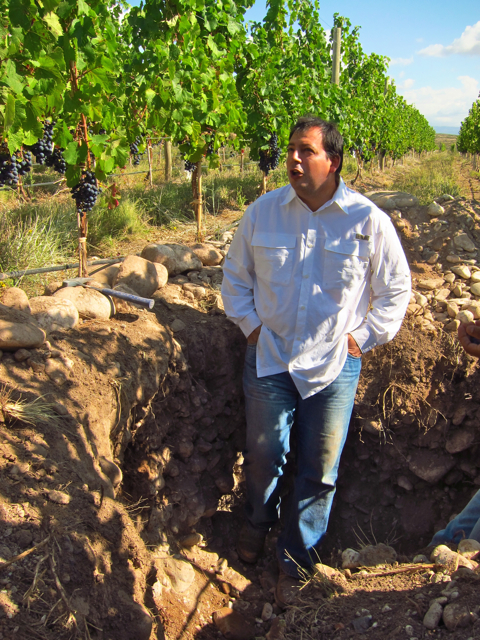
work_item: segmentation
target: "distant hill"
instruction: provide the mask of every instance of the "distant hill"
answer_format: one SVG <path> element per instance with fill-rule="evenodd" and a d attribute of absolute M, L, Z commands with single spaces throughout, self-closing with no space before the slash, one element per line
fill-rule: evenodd
<path fill-rule="evenodd" d="M 459 133 L 459 127 L 440 126 L 438 127 L 434 127 L 436 133 L 458 135 Z"/>

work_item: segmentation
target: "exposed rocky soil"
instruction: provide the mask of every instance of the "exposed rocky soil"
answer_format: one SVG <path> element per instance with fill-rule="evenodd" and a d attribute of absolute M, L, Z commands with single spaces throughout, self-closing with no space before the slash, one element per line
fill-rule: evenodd
<path fill-rule="evenodd" d="M 401 207 L 391 194 L 382 194 L 384 207 L 392 217 L 411 262 L 417 296 L 413 297 L 408 317 L 395 341 L 366 355 L 350 432 L 342 462 L 329 533 L 320 553 L 324 564 L 342 567 L 342 550 L 383 542 L 397 550 L 396 562 L 367 570 L 375 575 L 339 573 L 330 581 L 315 578 L 302 590 L 297 605 L 283 614 L 274 604 L 275 564 L 273 552 L 276 530 L 268 536 L 265 556 L 256 568 L 240 563 L 233 548 L 242 519 L 242 455 L 244 420 L 241 381 L 244 338 L 224 317 L 218 299 L 218 280 L 208 268 L 176 276 L 154 294 L 155 306 L 152 312 L 126 307 L 124 312 L 106 320 L 85 320 L 73 328 L 51 331 L 48 344 L 30 351 L 26 360 L 16 359 L 14 351 L 4 352 L 0 362 L 0 408 L 21 397 L 42 407 L 44 420 L 32 425 L 0 412 L 0 564 L 31 550 L 28 555 L 0 568 L 0 638 L 122 640 L 247 638 L 342 638 L 365 635 L 376 640 L 388 638 L 480 638 L 477 572 L 436 566 L 427 558 L 413 566 L 412 559 L 480 487 L 479 441 L 480 389 L 477 363 L 458 348 L 454 331 L 459 312 L 476 313 L 475 279 L 480 209 L 476 201 L 461 199 L 442 203 L 445 211 L 434 216 L 413 202 Z M 440 621 L 431 631 L 421 622 L 433 599 L 439 597 L 442 608 L 456 604 L 468 611 L 454 610 L 450 628 Z M 46 363 L 53 358 L 63 363 L 64 381 L 46 374 Z M 475 249 L 463 249 L 454 238 L 465 234 Z M 452 272 L 458 265 L 470 269 L 461 276 Z"/>

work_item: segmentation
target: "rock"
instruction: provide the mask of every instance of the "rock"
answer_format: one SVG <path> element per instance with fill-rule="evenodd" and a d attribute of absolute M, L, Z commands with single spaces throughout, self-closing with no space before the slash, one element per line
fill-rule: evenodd
<path fill-rule="evenodd" d="M 133 601 L 132 600 L 127 608 L 129 615 L 129 621 L 128 626 L 131 637 L 137 640 L 149 640 L 151 636 L 153 625 L 153 620 L 147 609 L 141 604 Z"/>
<path fill-rule="evenodd" d="M 468 280 L 471 276 L 471 272 L 469 268 L 465 265 L 459 265 L 455 266 L 452 266 L 451 271 L 456 275 L 464 279 Z"/>
<path fill-rule="evenodd" d="M 140 297 L 150 297 L 159 287 L 159 281 L 156 268 L 152 262 L 138 256 L 128 255 L 119 268 L 117 275 L 114 281 L 114 286 L 120 284 L 128 286 L 136 292 Z"/>
<path fill-rule="evenodd" d="M 445 211 L 443 207 L 435 202 L 432 202 L 427 208 L 427 214 L 432 217 L 437 217 L 443 215 Z"/>
<path fill-rule="evenodd" d="M 409 458 L 408 464 L 410 471 L 423 480 L 433 484 L 439 481 L 443 476 L 447 474 L 454 465 L 456 461 L 450 456 L 428 450 L 413 451 Z"/>
<path fill-rule="evenodd" d="M 51 296 L 59 289 L 63 287 L 62 281 L 53 281 L 45 285 L 43 295 L 46 296 Z"/>
<path fill-rule="evenodd" d="M 467 414 L 468 410 L 466 404 L 459 404 L 456 408 L 452 417 L 452 425 L 457 426 L 461 424 L 465 418 Z"/>
<path fill-rule="evenodd" d="M 399 208 L 401 209 L 415 206 L 419 204 L 419 202 L 417 198 L 409 193 L 396 191 L 379 191 L 377 192 L 373 191 L 365 194 L 365 196 L 373 202 L 379 207 L 390 211 Z"/>
<path fill-rule="evenodd" d="M 2 302 L 5 306 L 29 313 L 30 313 L 30 309 L 28 297 L 26 293 L 20 288 L 15 287 L 11 287 L 6 289 L 3 295 Z"/>
<path fill-rule="evenodd" d="M 47 494 L 48 499 L 52 502 L 63 505 L 67 505 L 70 503 L 71 499 L 70 495 L 64 492 L 56 490 L 49 490 Z"/>
<path fill-rule="evenodd" d="M 48 334 L 53 331 L 60 329 L 69 329 L 75 327 L 79 321 L 79 312 L 75 305 L 71 300 L 50 296 L 40 296 L 31 298 L 30 303 L 31 311 L 39 326 Z"/>
<path fill-rule="evenodd" d="M 213 620 L 220 632 L 224 635 L 227 640 L 251 640 L 255 635 L 255 630 L 253 627 L 239 612 L 224 606 L 223 608 L 213 613 Z"/>
<path fill-rule="evenodd" d="M 470 290 L 472 294 L 476 296 L 480 296 L 480 282 L 477 282 L 471 286 Z"/>
<path fill-rule="evenodd" d="M 448 194 L 444 194 L 437 198 L 436 197 L 436 201 L 441 204 L 441 203 L 450 202 L 454 200 L 454 197 Z"/>
<path fill-rule="evenodd" d="M 362 429 L 369 433 L 373 435 L 377 435 L 383 432 L 383 426 L 380 420 L 374 421 L 376 420 L 364 420 L 362 424 Z"/>
<path fill-rule="evenodd" d="M 429 559 L 423 554 L 417 554 L 413 559 L 413 563 L 417 564 L 425 564 L 429 563 Z"/>
<path fill-rule="evenodd" d="M 444 282 L 444 278 L 432 278 L 418 281 L 417 285 L 419 288 L 431 291 L 441 288 Z"/>
<path fill-rule="evenodd" d="M 462 284 L 458 283 L 452 290 L 452 294 L 457 297 L 461 297 L 463 289 Z"/>
<path fill-rule="evenodd" d="M 119 298 L 112 296 L 112 300 L 115 307 L 115 313 L 130 313 L 136 309 L 141 309 L 145 308 L 142 305 Z M 119 284 L 114 286 L 113 290 L 118 292 L 125 293 L 132 295 L 138 296 L 138 293 L 128 286 L 124 284 Z"/>
<path fill-rule="evenodd" d="M 455 318 L 459 312 L 459 308 L 457 304 L 451 301 L 450 300 L 447 304 L 447 312 L 450 317 Z"/>
<path fill-rule="evenodd" d="M 440 256 L 438 255 L 440 254 L 435 252 L 427 259 L 427 263 L 432 265 L 437 263 Z"/>
<path fill-rule="evenodd" d="M 214 246 L 210 244 L 206 243 L 200 244 L 195 244 L 192 248 L 193 253 L 199 258 L 204 266 L 213 266 L 218 265 L 223 261 L 223 256 L 218 249 Z"/>
<path fill-rule="evenodd" d="M 325 579 L 330 580 L 336 578 L 344 578 L 343 574 L 342 574 L 336 569 L 324 564 L 320 563 L 316 563 L 313 567 L 314 572 L 314 576 L 321 579 Z"/>
<path fill-rule="evenodd" d="M 403 476 L 399 476 L 397 479 L 397 485 L 401 487 L 407 491 L 411 491 L 413 489 L 413 485 L 412 483 L 407 477 Z"/>
<path fill-rule="evenodd" d="M 191 564 L 187 561 L 171 557 L 154 560 L 154 564 L 157 571 L 157 579 L 167 588 L 172 590 L 177 593 L 183 593 L 187 591 L 193 583 L 195 576 L 195 572 Z"/>
<path fill-rule="evenodd" d="M 447 452 L 451 454 L 455 454 L 465 450 L 471 446 L 475 439 L 475 434 L 471 431 L 464 429 L 460 429 L 449 434 L 446 443 L 445 447 Z"/>
<path fill-rule="evenodd" d="M 467 234 L 461 233 L 453 238 L 454 245 L 468 252 L 472 252 L 476 251 L 476 247 L 472 240 L 471 240 Z"/>
<path fill-rule="evenodd" d="M 443 622 L 449 631 L 453 631 L 459 628 L 464 628 L 468 626 L 473 622 L 471 614 L 469 610 L 466 606 L 459 603 L 451 603 L 446 605 L 445 609 L 443 611 Z"/>
<path fill-rule="evenodd" d="M 372 615 L 366 615 L 368 616 L 363 616 L 356 618 L 350 622 L 356 633 L 363 634 L 371 627 L 372 623 Z"/>
<path fill-rule="evenodd" d="M 172 332 L 176 333 L 181 331 L 185 329 L 186 328 L 186 324 L 182 321 L 177 318 L 171 323 L 170 327 L 172 331 Z"/>
<path fill-rule="evenodd" d="M 272 616 L 273 612 L 273 608 L 271 604 L 272 603 L 266 602 L 262 608 L 261 619 L 264 621 L 270 620 Z"/>
<path fill-rule="evenodd" d="M 480 282 L 480 270 L 476 271 L 474 271 L 471 276 L 471 283 L 476 283 Z"/>
<path fill-rule="evenodd" d="M 37 348 L 43 345 L 46 339 L 46 335 L 29 313 L 0 304 L 0 350 L 15 351 L 21 348 Z"/>
<path fill-rule="evenodd" d="M 157 272 L 158 282 L 158 289 L 162 288 L 167 284 L 168 280 L 168 276 L 169 276 L 167 268 L 162 264 L 160 263 L 153 263 L 155 267 Z"/>
<path fill-rule="evenodd" d="M 203 536 L 199 533 L 193 532 L 180 538 L 179 541 L 180 546 L 185 548 L 189 548 L 195 546 L 199 544 L 203 541 Z"/>
<path fill-rule="evenodd" d="M 444 326 L 445 331 L 452 333 L 453 333 L 457 332 L 458 328 L 461 325 L 460 321 L 455 319 L 448 323 Z"/>
<path fill-rule="evenodd" d="M 461 258 L 458 255 L 454 254 L 450 254 L 446 256 L 446 261 L 452 264 L 457 264 L 461 262 Z"/>
<path fill-rule="evenodd" d="M 273 621 L 269 631 L 267 632 L 266 636 L 266 640 L 284 640 L 286 631 L 286 621 L 282 618 L 276 617 Z"/>
<path fill-rule="evenodd" d="M 468 305 L 465 310 L 470 311 L 473 315 L 475 319 L 480 319 L 480 302 L 478 301 L 473 301 L 472 303 L 468 304 Z"/>
<path fill-rule="evenodd" d="M 79 287 L 64 287 L 56 292 L 53 297 L 64 300 L 68 300 L 73 303 L 77 309 L 80 316 L 86 318 L 109 319 L 115 309 L 110 298 L 93 289 L 77 286 Z"/>
<path fill-rule="evenodd" d="M 16 542 L 20 548 L 24 549 L 30 546 L 33 540 L 33 536 L 31 531 L 27 529 L 23 529 L 18 532 L 15 537 Z"/>
<path fill-rule="evenodd" d="M 175 253 L 172 248 L 166 245 L 162 244 L 151 243 L 142 249 L 141 257 L 153 263 L 162 264 L 167 270 L 169 276 L 179 273 L 176 269 L 176 260 Z"/>
<path fill-rule="evenodd" d="M 414 295 L 416 304 L 422 306 L 420 307 L 425 307 L 428 303 L 428 298 L 424 295 L 418 292 L 414 292 Z"/>
<path fill-rule="evenodd" d="M 89 273 L 89 276 L 92 276 L 96 282 L 107 288 L 112 288 L 115 280 L 118 274 L 119 268 L 119 264 L 113 264 L 99 270 L 97 267 Z"/>
<path fill-rule="evenodd" d="M 123 478 L 123 474 L 121 468 L 114 462 L 110 460 L 103 456 L 99 456 L 99 464 L 102 471 L 110 480 L 113 486 L 116 487 L 121 483 Z"/>
<path fill-rule="evenodd" d="M 52 381 L 59 386 L 64 384 L 68 378 L 68 372 L 64 364 L 60 361 L 56 359 L 48 358 L 45 364 L 45 372 Z"/>
<path fill-rule="evenodd" d="M 446 273 L 444 276 L 445 281 L 449 283 L 450 284 L 452 284 L 455 280 L 456 279 L 455 274 L 451 273 Z"/>
<path fill-rule="evenodd" d="M 14 353 L 14 357 L 15 361 L 20 362 L 22 362 L 30 358 L 31 354 L 30 351 L 24 348 L 21 348 Z"/>
<path fill-rule="evenodd" d="M 480 552 L 480 544 L 477 540 L 471 539 L 463 539 L 458 546 L 458 552 L 463 555 L 467 553 L 476 553 Z"/>
<path fill-rule="evenodd" d="M 440 302 L 446 301 L 450 294 L 451 293 L 449 289 L 444 288 L 437 291 L 435 295 L 435 300 L 439 301 Z"/>
<path fill-rule="evenodd" d="M 362 548 L 359 553 L 359 561 L 361 566 L 375 566 L 385 564 L 391 564 L 396 561 L 397 555 L 395 550 L 391 547 L 382 543 L 375 545 L 368 545 Z"/>
<path fill-rule="evenodd" d="M 352 549 L 348 548 L 342 552 L 342 569 L 352 569 L 361 566 L 360 557 L 360 553 Z"/>
<path fill-rule="evenodd" d="M 464 324 L 468 324 L 473 322 L 474 320 L 474 315 L 471 311 L 465 310 L 459 312 L 456 317 L 457 320 Z"/>
<path fill-rule="evenodd" d="M 436 628 L 439 623 L 443 613 L 443 609 L 442 605 L 438 602 L 433 602 L 423 618 L 423 625 L 428 629 L 432 630 Z"/>
<path fill-rule="evenodd" d="M 206 294 L 206 289 L 202 286 L 188 282 L 190 283 L 185 283 L 182 287 L 184 290 L 192 293 L 195 299 L 200 300 L 204 298 Z"/>
<path fill-rule="evenodd" d="M 430 558 L 436 565 L 447 568 L 450 571 L 454 571 L 460 567 L 464 567 L 473 570 L 478 566 L 476 562 L 472 561 L 453 551 L 445 545 L 438 545 L 432 552 Z"/>
<path fill-rule="evenodd" d="M 173 251 L 175 255 L 176 266 L 175 268 L 176 274 L 191 270 L 200 270 L 202 267 L 202 262 L 193 252 L 189 247 L 178 244 L 167 244 L 166 246 L 170 247 Z"/>

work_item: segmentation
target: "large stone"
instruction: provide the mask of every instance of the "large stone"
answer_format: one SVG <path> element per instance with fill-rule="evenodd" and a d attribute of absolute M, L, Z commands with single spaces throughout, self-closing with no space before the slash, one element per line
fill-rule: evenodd
<path fill-rule="evenodd" d="M 445 211 L 443 207 L 435 202 L 432 202 L 427 208 L 427 214 L 432 217 L 437 217 L 443 215 Z"/>
<path fill-rule="evenodd" d="M 440 289 L 444 282 L 444 278 L 432 278 L 418 281 L 417 286 L 422 289 L 432 291 L 436 289 Z"/>
<path fill-rule="evenodd" d="M 179 273 L 176 269 L 176 260 L 175 253 L 169 246 L 162 244 L 152 243 L 145 246 L 141 253 L 141 257 L 153 263 L 162 264 L 167 269 L 169 276 Z"/>
<path fill-rule="evenodd" d="M 29 313 L 30 309 L 28 297 L 26 293 L 21 288 L 15 287 L 11 287 L 6 289 L 3 295 L 2 303 L 6 306 Z"/>
<path fill-rule="evenodd" d="M 135 308 L 141 309 L 146 308 L 142 305 L 138 304 L 113 296 L 112 295 L 112 300 L 114 304 L 116 313 L 129 313 Z M 130 295 L 138 296 L 137 292 L 132 289 L 128 286 L 124 284 L 118 284 L 112 289 L 121 293 L 126 293 Z"/>
<path fill-rule="evenodd" d="M 159 281 L 155 265 L 150 261 L 138 256 L 131 255 L 127 256 L 119 268 L 118 273 L 114 281 L 114 285 L 122 284 L 127 286 L 134 290 L 139 296 L 146 297 L 150 297 L 159 287 Z"/>
<path fill-rule="evenodd" d="M 80 316 L 86 318 L 109 319 L 115 310 L 111 299 L 94 289 L 78 286 L 76 287 L 65 287 L 54 293 L 54 298 L 62 299 L 71 301 L 77 309 Z"/>
<path fill-rule="evenodd" d="M 219 265 L 222 261 L 224 256 L 216 247 L 210 244 L 204 243 L 200 243 L 202 244 L 197 244 L 192 247 L 193 252 L 201 261 L 204 266 L 214 266 Z"/>
<path fill-rule="evenodd" d="M 390 210 L 406 208 L 418 205 L 419 203 L 418 199 L 409 193 L 396 191 L 380 191 L 376 192 L 369 192 L 364 195 L 379 207 L 386 210 Z"/>
<path fill-rule="evenodd" d="M 30 303 L 32 314 L 41 328 L 44 329 L 47 334 L 58 329 L 67 329 L 75 327 L 78 323 L 79 319 L 79 313 L 73 302 L 69 300 L 51 296 L 40 296 L 31 298 Z"/>
<path fill-rule="evenodd" d="M 39 347 L 45 342 L 46 336 L 45 332 L 40 328 L 35 320 L 29 313 L 0 304 L 0 350 L 15 351 L 21 348 L 34 348 Z"/>
<path fill-rule="evenodd" d="M 472 284 L 480 282 L 480 271 L 474 271 L 471 276 L 471 282 Z"/>
<path fill-rule="evenodd" d="M 163 264 L 159 263 L 153 263 L 156 269 L 159 283 L 158 286 L 159 289 L 164 287 L 167 284 L 169 275 L 167 269 Z"/>
<path fill-rule="evenodd" d="M 176 264 L 175 269 L 175 275 L 186 271 L 195 270 L 201 270 L 202 266 L 202 262 L 193 252 L 189 247 L 178 244 L 167 244 L 166 246 L 172 249 L 175 255 L 175 260 Z"/>
<path fill-rule="evenodd" d="M 443 610 L 442 605 L 438 602 L 434 601 L 431 605 L 424 617 L 423 624 L 426 628 L 431 630 L 435 629 L 438 625 L 442 616 Z"/>
<path fill-rule="evenodd" d="M 451 456 L 426 450 L 412 451 L 409 462 L 409 469 L 418 477 L 432 484 L 437 482 L 448 473 L 455 463 L 454 459 Z"/>
<path fill-rule="evenodd" d="M 213 613 L 213 621 L 223 636 L 229 640 L 251 640 L 255 635 L 255 629 L 239 612 L 224 606 L 223 608 Z"/>
<path fill-rule="evenodd" d="M 466 233 L 462 233 L 452 238 L 455 246 L 468 252 L 472 252 L 476 251 L 476 246 Z"/>
<path fill-rule="evenodd" d="M 98 267 L 90 271 L 89 275 L 93 277 L 96 282 L 107 288 L 112 288 L 116 277 L 117 277 L 119 269 L 119 264 L 113 264 L 115 265 L 110 265 L 102 269 L 98 270 Z"/>
<path fill-rule="evenodd" d="M 470 291 L 473 295 L 478 296 L 480 296 L 480 282 L 477 282 L 470 287 Z"/>
<path fill-rule="evenodd" d="M 464 279 L 468 280 L 471 276 L 471 272 L 469 268 L 465 265 L 457 265 L 451 267 L 451 271 L 455 274 Z"/>
<path fill-rule="evenodd" d="M 451 603 L 447 604 L 443 612 L 443 622 L 449 631 L 453 631 L 460 628 L 464 628 L 470 625 L 473 621 L 473 617 L 466 605 L 459 603 Z"/>
<path fill-rule="evenodd" d="M 456 317 L 461 323 L 465 324 L 469 324 L 473 322 L 474 318 L 474 314 L 470 311 L 466 310 L 463 310 L 458 313 Z"/>
<path fill-rule="evenodd" d="M 453 551 L 445 545 L 437 545 L 432 552 L 430 558 L 433 563 L 438 566 L 444 567 L 450 571 L 454 571 L 459 567 L 465 567 L 472 570 L 476 569 L 478 565 L 476 562 L 465 557 L 460 554 Z"/>
<path fill-rule="evenodd" d="M 447 439 L 445 448 L 447 452 L 451 454 L 455 454 L 465 450 L 469 448 L 472 444 L 475 439 L 475 433 L 466 429 L 459 429 L 449 434 Z"/>
<path fill-rule="evenodd" d="M 391 564 L 396 561 L 397 555 L 395 550 L 391 547 L 382 543 L 375 545 L 369 545 L 362 547 L 359 553 L 359 561 L 361 566 L 374 566 L 386 564 Z"/>
<path fill-rule="evenodd" d="M 200 300 L 204 298 L 206 294 L 206 291 L 204 287 L 193 283 L 186 283 L 181 287 L 186 291 L 192 293 L 194 297 L 198 300 Z"/>
<path fill-rule="evenodd" d="M 154 563 L 157 573 L 157 578 L 164 587 L 177 593 L 184 593 L 190 588 L 195 578 L 195 572 L 191 564 L 185 560 L 168 557 L 169 558 L 156 559 Z"/>

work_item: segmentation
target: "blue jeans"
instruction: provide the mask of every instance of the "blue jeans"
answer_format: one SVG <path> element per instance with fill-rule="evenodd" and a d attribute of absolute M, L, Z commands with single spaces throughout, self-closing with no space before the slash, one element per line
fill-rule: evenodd
<path fill-rule="evenodd" d="M 298 578 L 298 566 L 307 568 L 318 561 L 314 548 L 325 535 L 334 496 L 339 463 L 347 434 L 361 367 L 361 359 L 349 355 L 343 368 L 337 379 L 320 392 L 304 400 L 300 396 L 288 372 L 258 378 L 256 371 L 256 346 L 248 345 L 246 354 L 243 380 L 246 412 L 247 434 L 244 462 L 247 494 L 246 514 L 249 524 L 256 529 L 268 532 L 278 519 L 280 500 L 279 482 L 290 446 L 290 432 L 295 421 L 297 444 L 297 470 L 292 495 L 287 499 L 284 527 L 277 544 L 277 555 L 281 568 L 290 575 Z"/>
<path fill-rule="evenodd" d="M 465 508 L 453 519 L 449 523 L 445 529 L 436 533 L 431 541 L 430 545 L 436 545 L 452 543 L 458 544 L 462 539 L 473 539 L 480 542 L 480 489 L 472 498 Z"/>

